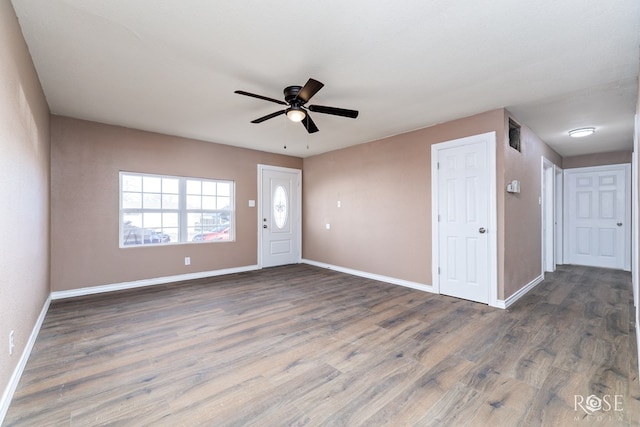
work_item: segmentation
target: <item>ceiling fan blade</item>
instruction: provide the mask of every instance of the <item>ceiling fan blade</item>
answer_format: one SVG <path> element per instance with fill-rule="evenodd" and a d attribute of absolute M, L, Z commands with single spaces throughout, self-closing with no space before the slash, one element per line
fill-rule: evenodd
<path fill-rule="evenodd" d="M 309 101 L 325 84 L 313 79 L 311 77 L 298 93 L 295 100 L 299 100 L 305 103 Z"/>
<path fill-rule="evenodd" d="M 359 113 L 358 111 L 333 107 L 324 106 L 316 105 L 309 105 L 307 108 L 311 111 L 320 113 L 329 114 L 345 117 L 352 118 L 357 118 Z"/>
<path fill-rule="evenodd" d="M 267 97 L 243 91 L 237 90 L 234 93 L 243 95 L 260 99 L 264 100 L 269 101 L 283 105 L 288 105 L 286 102 L 272 98 Z"/>
<path fill-rule="evenodd" d="M 260 123 L 265 121 L 283 114 L 285 114 L 285 110 L 281 110 L 259 118 L 252 121 L 250 122 L 253 123 Z"/>
<path fill-rule="evenodd" d="M 306 114 L 305 118 L 301 122 L 308 132 L 309 133 L 314 133 L 319 131 L 319 130 L 311 118 L 309 114 Z"/>

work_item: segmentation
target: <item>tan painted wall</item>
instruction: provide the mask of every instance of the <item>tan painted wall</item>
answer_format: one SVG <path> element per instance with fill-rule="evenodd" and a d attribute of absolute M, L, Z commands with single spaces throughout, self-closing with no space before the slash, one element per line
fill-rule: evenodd
<path fill-rule="evenodd" d="M 529 128 L 507 112 L 505 116 L 505 126 L 508 126 L 508 118 L 511 117 L 521 125 L 521 152 L 509 147 L 508 136 L 502 145 L 504 152 L 504 171 L 505 179 L 503 187 L 498 190 L 505 196 L 504 214 L 504 292 L 505 298 L 510 296 L 542 274 L 542 243 L 541 238 L 542 216 L 539 201 L 541 196 L 542 182 L 541 160 L 542 156 L 556 165 L 561 165 L 562 158 L 537 137 Z M 519 179 L 521 188 L 521 193 L 506 193 L 506 183 Z"/>
<path fill-rule="evenodd" d="M 504 138 L 503 109 L 491 112 L 304 159 L 303 210 L 303 257 L 315 261 L 425 284 L 431 284 L 431 144 L 496 130 L 499 142 Z M 331 230 L 326 230 L 325 223 L 331 223 Z M 502 156 L 499 149 L 498 163 Z M 337 209 L 338 199 L 342 207 Z"/>
<path fill-rule="evenodd" d="M 0 0 L 0 200 L 0 279 L 0 394 L 4 391 L 17 364 L 49 293 L 49 111 L 41 88 L 14 12 L 9 0 Z M 8 337 L 11 330 L 15 331 L 15 348 L 12 356 L 8 356 Z"/>
<path fill-rule="evenodd" d="M 303 257 L 310 260 L 424 284 L 431 284 L 431 144 L 496 130 L 497 142 L 498 262 L 499 299 L 507 298 L 541 274 L 540 209 L 538 203 L 540 192 L 540 156 L 544 154 L 558 165 L 562 159 L 523 126 L 523 151 L 519 154 L 509 147 L 507 129 L 508 113 L 504 110 L 495 110 L 487 113 L 304 159 L 303 212 Z M 506 177 L 521 180 L 523 191 L 518 197 L 505 198 Z M 324 226 L 328 223 L 332 226 L 328 231 Z"/>
<path fill-rule="evenodd" d="M 631 163 L 632 159 L 632 151 L 617 151 L 615 152 L 610 152 L 584 155 L 568 157 L 564 157 L 562 161 L 562 168 L 566 169 L 597 166 L 608 165 Z"/>
<path fill-rule="evenodd" d="M 298 158 L 163 135 L 52 115 L 51 123 L 52 251 L 51 283 L 53 292 L 86 287 L 253 265 L 257 264 L 257 208 L 248 207 L 249 199 L 257 200 L 257 164 L 267 164 L 301 169 L 303 161 Z M 201 244 L 182 244 L 154 247 L 139 247 L 120 249 L 118 245 L 119 174 L 120 170 L 137 172 L 234 180 L 236 184 L 236 242 Z M 184 256 L 191 256 L 191 266 L 184 266 Z"/>

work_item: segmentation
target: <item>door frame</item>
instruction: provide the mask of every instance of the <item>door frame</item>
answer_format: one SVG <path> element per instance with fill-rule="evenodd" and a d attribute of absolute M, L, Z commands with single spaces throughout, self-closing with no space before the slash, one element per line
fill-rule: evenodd
<path fill-rule="evenodd" d="M 440 284 L 438 267 L 440 263 L 439 250 L 439 226 L 438 222 L 439 202 L 439 181 L 438 158 L 441 150 L 460 147 L 481 142 L 485 142 L 487 155 L 487 167 L 489 191 L 488 198 L 488 236 L 489 250 L 488 254 L 489 264 L 488 268 L 489 280 L 489 305 L 493 307 L 501 307 L 498 303 L 497 258 L 497 234 L 498 229 L 497 220 L 497 175 L 496 152 L 496 131 L 485 133 L 439 143 L 431 145 L 431 176 L 432 234 L 432 286 L 434 292 L 440 294 Z"/>
<path fill-rule="evenodd" d="M 563 250 L 564 222 L 564 189 L 563 180 L 564 174 L 562 169 L 556 165 L 554 165 L 555 171 L 555 221 L 554 225 L 556 230 L 555 235 L 556 242 L 555 249 L 555 266 L 564 264 Z"/>
<path fill-rule="evenodd" d="M 631 271 L 631 251 L 632 247 L 631 236 L 632 225 L 631 220 L 631 170 L 631 164 L 627 163 L 617 164 L 564 169 L 564 187 L 565 201 L 569 201 L 570 181 L 569 176 L 576 173 L 593 172 L 608 170 L 623 170 L 625 178 L 625 204 L 624 223 L 628 225 L 629 232 L 625 234 L 623 268 L 624 271 Z M 566 208 L 565 217 L 563 247 L 564 251 L 563 258 L 568 262 L 571 258 L 569 253 L 570 247 L 570 225 L 569 208 Z"/>
<path fill-rule="evenodd" d="M 555 193 L 556 189 L 555 180 L 556 176 L 554 163 L 542 156 L 541 161 L 541 211 L 542 225 L 541 229 L 542 239 L 541 250 L 542 268 L 541 272 L 543 277 L 546 272 L 554 272 L 556 268 L 556 198 Z"/>
<path fill-rule="evenodd" d="M 296 224 L 294 225 L 297 237 L 296 241 L 298 252 L 296 262 L 300 263 L 302 259 L 302 170 L 298 169 L 277 166 L 258 164 L 257 175 L 258 199 L 256 215 L 257 245 L 257 254 L 258 268 L 263 268 L 262 221 L 261 219 L 262 215 L 263 200 L 264 196 L 262 191 L 263 185 L 263 176 L 265 171 L 282 172 L 296 174 L 297 178 L 297 202 L 296 206 L 297 212 Z"/>

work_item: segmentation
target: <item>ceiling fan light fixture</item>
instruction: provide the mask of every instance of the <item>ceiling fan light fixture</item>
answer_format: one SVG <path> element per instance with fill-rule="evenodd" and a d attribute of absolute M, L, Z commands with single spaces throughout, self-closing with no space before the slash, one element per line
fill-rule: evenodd
<path fill-rule="evenodd" d="M 288 109 L 287 108 L 286 114 L 289 120 L 293 122 L 300 122 L 305 119 L 306 115 L 306 113 L 301 107 L 297 107 L 295 106 Z"/>
<path fill-rule="evenodd" d="M 596 128 L 592 127 L 586 127 L 584 128 L 580 128 L 571 130 L 568 132 L 571 137 L 578 138 L 588 136 L 594 133 Z"/>

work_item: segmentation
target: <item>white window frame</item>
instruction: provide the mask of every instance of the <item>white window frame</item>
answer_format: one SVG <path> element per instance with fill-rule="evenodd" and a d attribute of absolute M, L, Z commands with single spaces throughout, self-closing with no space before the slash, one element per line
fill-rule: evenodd
<path fill-rule="evenodd" d="M 235 182 L 231 180 L 179 176 L 120 171 L 119 176 L 119 248 L 126 248 L 158 246 L 184 244 L 223 243 L 235 241 Z M 123 196 L 125 192 L 123 186 L 123 178 L 126 176 L 151 177 L 178 180 L 178 208 L 146 208 L 142 206 L 138 208 L 123 208 Z M 145 213 L 176 213 L 178 217 L 178 239 L 165 242 L 144 242 L 144 237 L 140 243 L 130 244 L 125 244 L 124 232 L 125 226 L 125 214 L 143 214 Z M 196 209 L 187 207 L 187 181 L 199 181 L 203 183 L 226 184 L 230 185 L 229 204 L 229 209 Z M 228 239 L 222 240 L 204 240 L 196 241 L 190 240 L 188 217 L 191 213 L 207 214 L 214 215 L 222 213 L 228 213 L 229 223 Z M 144 187 L 140 192 L 142 199 L 144 199 Z M 146 229 L 142 228 L 142 236 L 146 234 Z M 161 194 L 176 194 L 159 192 Z M 216 194 L 215 197 L 223 197 Z"/>

